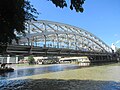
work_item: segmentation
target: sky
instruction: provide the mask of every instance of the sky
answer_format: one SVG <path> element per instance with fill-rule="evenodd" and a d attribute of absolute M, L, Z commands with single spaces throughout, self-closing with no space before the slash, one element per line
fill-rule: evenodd
<path fill-rule="evenodd" d="M 70 0 L 65 0 L 68 1 L 68 7 L 61 9 L 59 7 L 55 8 L 57 7 L 49 1 L 47 0 L 29 0 L 31 3 L 37 10 L 40 14 L 36 16 L 38 16 L 37 20 L 45 20 L 58 22 L 67 24 L 79 27 L 80 28 L 84 29 L 89 32 L 90 32 L 101 39 L 104 42 L 108 45 L 111 46 L 113 42 L 115 46 L 120 47 L 120 4 L 120 0 L 85 0 L 85 2 L 83 6 L 84 10 L 84 12 L 82 13 L 78 13 L 74 10 L 70 10 L 69 8 Z"/>

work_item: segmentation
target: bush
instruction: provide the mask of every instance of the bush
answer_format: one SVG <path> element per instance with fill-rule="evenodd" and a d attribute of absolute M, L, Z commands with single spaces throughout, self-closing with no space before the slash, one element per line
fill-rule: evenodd
<path fill-rule="evenodd" d="M 28 63 L 31 64 L 35 64 L 35 60 L 32 55 L 28 57 Z"/>

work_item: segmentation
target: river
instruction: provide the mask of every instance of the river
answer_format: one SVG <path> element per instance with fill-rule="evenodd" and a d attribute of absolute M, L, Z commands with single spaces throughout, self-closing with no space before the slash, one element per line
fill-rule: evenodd
<path fill-rule="evenodd" d="M 43 74 L 53 72 L 57 72 L 67 70 L 73 69 L 77 69 L 81 67 L 79 65 L 67 64 L 55 64 L 51 65 L 44 65 L 43 67 L 39 66 L 41 67 L 37 66 L 39 67 L 33 67 L 36 65 L 34 65 L 31 67 L 26 67 L 20 68 L 16 66 L 14 66 L 14 67 L 18 68 L 13 71 L 15 72 L 11 72 L 5 73 L 0 74 L 0 80 L 5 80 L 9 79 L 22 77 L 26 76 L 30 76 L 39 74 Z"/>
<path fill-rule="evenodd" d="M 39 67 L 32 66 L 32 67 L 21 68 L 15 69 L 15 72 L 5 73 L 1 75 L 0 76 L 0 90 L 39 90 L 120 90 L 120 65 L 119 63 L 115 63 L 115 64 L 102 65 L 96 66 L 98 65 L 87 67 L 80 67 L 79 65 L 65 64 L 48 65 L 44 65 Z"/>

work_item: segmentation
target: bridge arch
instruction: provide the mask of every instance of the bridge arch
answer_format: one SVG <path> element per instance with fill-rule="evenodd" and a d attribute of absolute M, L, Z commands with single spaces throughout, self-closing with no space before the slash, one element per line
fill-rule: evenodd
<path fill-rule="evenodd" d="M 47 47 L 62 48 L 78 50 L 82 51 L 105 52 L 112 52 L 112 49 L 107 45 L 100 39 L 91 33 L 83 29 L 73 26 L 66 24 L 55 22 L 43 20 L 39 20 L 41 21 L 27 21 L 26 24 L 26 36 L 22 36 L 20 40 L 19 39 L 19 44 L 22 45 L 30 45 L 43 47 Z"/>

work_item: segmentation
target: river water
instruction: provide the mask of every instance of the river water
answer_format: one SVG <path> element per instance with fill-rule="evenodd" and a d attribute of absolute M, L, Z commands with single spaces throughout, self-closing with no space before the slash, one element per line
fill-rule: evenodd
<path fill-rule="evenodd" d="M 0 75 L 0 90 L 38 90 L 120 90 L 120 64 L 118 63 L 114 63 L 116 64 L 111 64 L 107 65 L 97 66 L 97 65 L 85 68 L 81 68 L 79 65 L 65 64 L 61 64 L 51 65 L 49 66 L 47 65 L 43 67 L 32 67 L 16 69 L 15 70 L 14 72 L 5 73 Z M 21 79 L 17 80 L 17 79 L 14 80 L 14 78 L 20 78 L 27 76 L 31 77 L 39 77 L 34 75 L 43 75 L 43 77 L 40 78 L 42 79 Z M 47 76 L 44 76 L 45 74 Z"/>
<path fill-rule="evenodd" d="M 65 71 L 63 70 L 77 69 L 81 67 L 79 65 L 65 64 L 56 64 L 54 65 L 49 66 L 45 65 L 44 67 L 35 67 L 35 69 L 33 65 L 33 67 L 26 68 L 28 67 L 24 68 L 26 67 L 19 69 L 15 69 L 15 71 L 13 72 L 4 73 L 0 74 L 0 80 L 5 80 L 9 79 L 22 77 L 26 76 L 30 76 L 39 74 L 43 74 L 52 72 Z"/>

